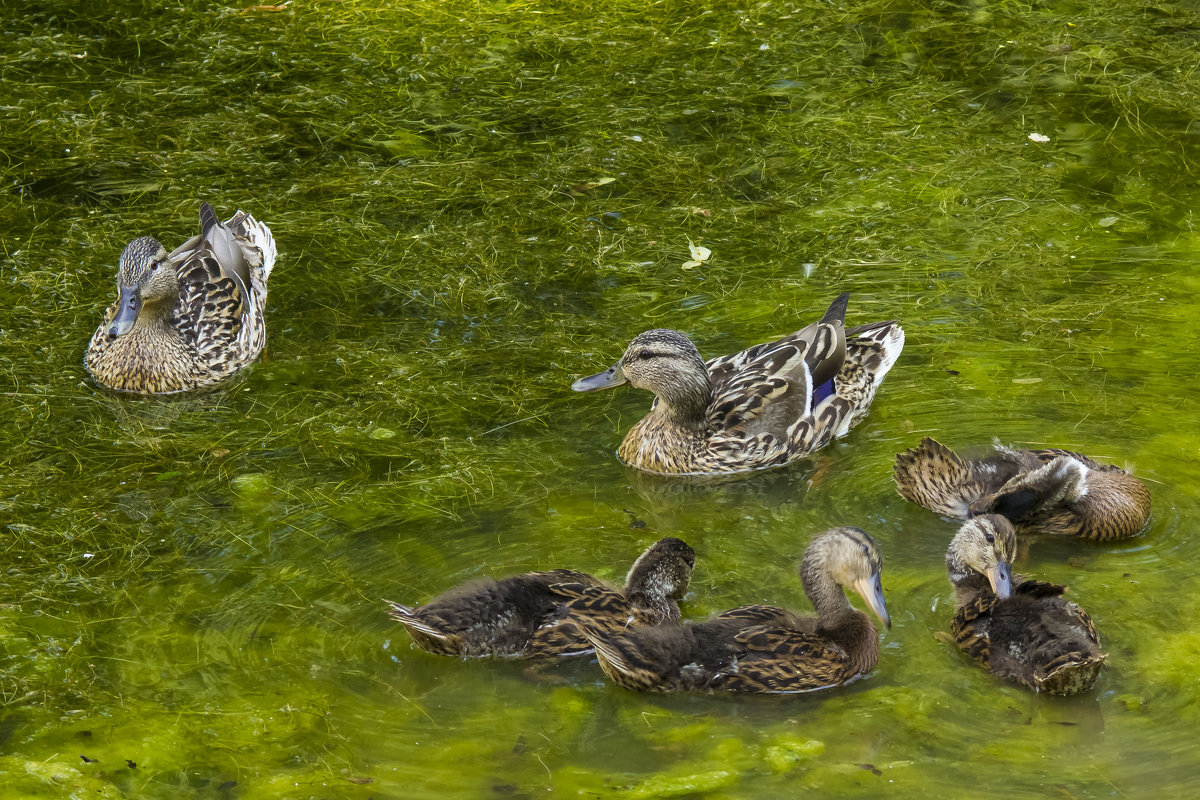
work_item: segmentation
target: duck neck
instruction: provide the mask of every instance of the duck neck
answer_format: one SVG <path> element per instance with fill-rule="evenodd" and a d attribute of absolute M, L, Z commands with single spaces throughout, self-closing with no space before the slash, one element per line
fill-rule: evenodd
<path fill-rule="evenodd" d="M 956 599 L 956 607 L 960 607 L 981 597 L 994 594 L 989 581 L 985 575 L 968 566 L 955 550 L 949 550 L 946 556 L 947 569 L 950 581 L 955 589 Z"/>
<path fill-rule="evenodd" d="M 706 423 L 708 407 L 712 399 L 712 390 L 709 374 L 706 367 L 697 354 L 694 368 L 681 372 L 677 379 L 664 386 L 658 387 L 656 393 L 658 400 L 655 412 L 675 425 L 691 428 L 702 428 Z"/>
<path fill-rule="evenodd" d="M 125 335 L 138 334 L 149 334 L 154 335 L 169 327 L 168 320 L 174 305 L 175 298 L 164 297 L 145 300 L 130 331 Z"/>
<path fill-rule="evenodd" d="M 851 657 L 853 674 L 861 674 L 872 670 L 878 661 L 878 634 L 869 616 L 853 607 L 843 589 L 832 576 L 821 553 L 813 557 L 810 549 L 801 566 L 801 579 L 806 594 L 817 613 L 820 634 L 836 643 Z"/>
<path fill-rule="evenodd" d="M 627 591 L 627 599 L 631 608 L 642 613 L 646 617 L 646 621 L 652 624 L 659 624 L 667 622 L 677 622 L 680 617 L 678 607 L 668 598 L 659 593 L 650 592 L 643 589 Z"/>

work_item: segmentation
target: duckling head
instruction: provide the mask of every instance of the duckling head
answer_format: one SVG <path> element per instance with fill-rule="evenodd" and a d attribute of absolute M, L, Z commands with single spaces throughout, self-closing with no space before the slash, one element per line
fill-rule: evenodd
<path fill-rule="evenodd" d="M 667 329 L 654 329 L 641 333 L 632 341 L 619 361 L 606 371 L 576 381 L 572 386 L 573 391 L 588 392 L 628 384 L 653 392 L 670 412 L 676 410 L 691 416 L 702 416 L 711 396 L 711 385 L 706 365 L 692 341 L 681 332 Z"/>
<path fill-rule="evenodd" d="M 634 605 L 668 609 L 665 613 L 669 618 L 678 619 L 678 611 L 672 614 L 669 609 L 675 607 L 667 601 L 681 599 L 687 590 L 695 561 L 694 549 L 678 538 L 663 538 L 647 549 L 633 564 L 626 579 L 626 594 Z"/>
<path fill-rule="evenodd" d="M 1016 535 L 1012 524 L 1006 517 L 996 514 L 986 514 L 969 519 L 959 530 L 951 542 L 946 557 L 947 565 L 951 581 L 957 583 L 967 577 L 970 571 L 985 575 L 997 597 L 1005 598 L 1011 595 L 1011 570 L 1010 563 L 1016 549 Z"/>
<path fill-rule="evenodd" d="M 144 305 L 148 302 L 152 304 L 176 297 L 178 290 L 177 277 L 165 248 L 155 238 L 146 236 L 135 239 L 126 246 L 121 254 L 118 273 L 119 295 L 117 309 L 108 329 L 109 338 L 114 339 L 129 332 L 135 325 Z"/>
<path fill-rule="evenodd" d="M 839 527 L 825 532 L 814 539 L 806 549 L 801 565 L 801 577 L 807 593 L 818 611 L 836 599 L 828 599 L 824 596 L 835 591 L 842 598 L 840 602 L 845 603 L 844 589 L 851 588 L 859 594 L 884 625 L 890 628 L 891 624 L 881 586 L 882 558 L 872 538 L 860 529 L 852 527 Z"/>

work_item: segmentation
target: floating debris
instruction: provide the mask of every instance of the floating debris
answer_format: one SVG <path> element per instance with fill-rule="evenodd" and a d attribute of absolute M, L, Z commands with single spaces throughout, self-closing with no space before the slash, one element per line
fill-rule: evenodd
<path fill-rule="evenodd" d="M 688 245 L 691 256 L 691 260 L 686 261 L 682 265 L 682 269 L 689 270 L 702 265 L 711 258 L 711 250 L 705 247 L 695 245 L 689 240 Z"/>

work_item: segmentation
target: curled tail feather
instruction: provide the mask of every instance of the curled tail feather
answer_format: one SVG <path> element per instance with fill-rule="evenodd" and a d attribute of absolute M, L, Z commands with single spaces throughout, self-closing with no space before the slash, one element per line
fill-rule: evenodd
<path fill-rule="evenodd" d="M 412 607 L 407 606 L 385 599 L 383 600 L 389 607 L 389 615 L 408 629 L 410 633 L 419 633 L 442 641 L 447 638 L 444 632 L 432 627 L 425 623 L 416 616 Z"/>

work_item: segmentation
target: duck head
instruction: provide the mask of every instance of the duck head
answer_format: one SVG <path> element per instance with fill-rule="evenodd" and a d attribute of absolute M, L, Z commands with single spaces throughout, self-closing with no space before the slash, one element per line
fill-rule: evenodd
<path fill-rule="evenodd" d="M 174 267 L 164 247 L 154 237 L 141 237 L 130 242 L 121 253 L 118 274 L 119 297 L 116 312 L 108 328 L 108 336 L 114 339 L 132 330 L 147 301 L 153 304 L 177 296 L 178 282 Z"/>
<path fill-rule="evenodd" d="M 845 588 L 856 591 L 885 626 L 892 627 L 881 585 L 882 558 L 872 538 L 859 528 L 843 527 L 830 530 L 816 537 L 806 549 L 801 565 L 802 580 L 815 608 L 819 609 L 830 601 L 819 595 L 829 590 L 823 588 L 827 583 L 821 576 L 827 576 L 839 587 L 837 591 L 840 596 Z"/>
<path fill-rule="evenodd" d="M 1006 517 L 996 514 L 986 514 L 969 519 L 959 530 L 951 542 L 946 558 L 952 582 L 965 577 L 968 570 L 986 576 L 993 591 L 1000 598 L 1010 597 L 1012 588 L 1010 564 L 1016 549 L 1016 538 L 1013 526 Z"/>
<path fill-rule="evenodd" d="M 589 392 L 627 384 L 653 392 L 671 410 L 678 410 L 688 415 L 702 414 L 711 396 L 711 386 L 707 366 L 692 341 L 681 332 L 667 329 L 653 329 L 638 335 L 630 344 L 621 359 L 606 371 L 576 381 L 571 388 L 578 392 Z"/>

